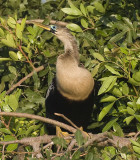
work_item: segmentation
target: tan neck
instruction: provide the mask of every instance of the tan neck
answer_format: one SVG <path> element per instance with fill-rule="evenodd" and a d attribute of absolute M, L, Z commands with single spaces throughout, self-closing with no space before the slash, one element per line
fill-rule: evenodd
<path fill-rule="evenodd" d="M 67 54 L 63 54 L 58 57 L 56 67 L 56 68 L 57 88 L 62 95 L 67 98 L 71 100 L 79 101 L 81 100 L 85 100 L 89 95 L 92 91 L 94 86 L 94 81 L 89 71 L 84 68 L 78 66 L 77 60 L 72 56 Z"/>
<path fill-rule="evenodd" d="M 75 39 L 69 32 L 65 32 L 65 34 L 61 36 L 60 34 L 58 38 L 64 43 L 64 45 L 65 53 L 61 55 L 57 58 L 56 69 L 57 88 L 62 95 L 67 98 L 71 100 L 79 101 L 81 100 L 85 100 L 89 95 L 92 91 L 94 86 L 94 81 L 89 71 L 82 67 L 79 67 L 79 54 L 77 44 Z"/>
<path fill-rule="evenodd" d="M 64 39 L 63 34 L 61 37 L 60 34 L 58 38 L 63 42 L 64 46 L 65 54 L 70 54 L 74 57 L 76 57 L 74 58 L 78 61 L 76 62 L 79 62 L 79 53 L 77 43 L 75 37 L 68 32 L 67 35 L 66 34 Z"/>

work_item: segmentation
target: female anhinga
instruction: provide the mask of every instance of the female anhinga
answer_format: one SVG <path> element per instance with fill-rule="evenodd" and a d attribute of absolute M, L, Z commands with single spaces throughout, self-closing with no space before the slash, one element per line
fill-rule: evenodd
<path fill-rule="evenodd" d="M 67 117 L 68 118 L 79 127 L 81 127 L 82 126 L 85 130 L 89 122 L 92 111 L 93 103 L 93 96 L 94 80 L 92 77 L 90 72 L 82 66 L 80 66 L 79 59 L 79 55 L 77 43 L 74 37 L 69 31 L 67 28 L 54 25 L 46 26 L 41 24 L 35 23 L 37 25 L 51 32 L 59 39 L 63 42 L 65 51 L 64 54 L 59 55 L 57 59 L 56 66 L 56 77 L 53 81 L 48 90 L 46 98 L 46 117 L 54 119 L 60 121 L 65 121 L 61 117 L 55 116 L 54 113 L 60 113 Z"/>

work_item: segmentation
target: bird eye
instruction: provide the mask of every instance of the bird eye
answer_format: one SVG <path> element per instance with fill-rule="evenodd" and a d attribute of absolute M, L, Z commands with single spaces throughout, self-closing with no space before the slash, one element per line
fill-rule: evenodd
<path fill-rule="evenodd" d="M 51 25 L 51 29 L 55 31 L 56 31 L 57 27 L 55 25 Z"/>

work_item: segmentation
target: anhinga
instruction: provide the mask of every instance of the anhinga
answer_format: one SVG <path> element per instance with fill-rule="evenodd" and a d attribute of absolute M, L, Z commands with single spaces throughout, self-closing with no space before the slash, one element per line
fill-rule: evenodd
<path fill-rule="evenodd" d="M 74 37 L 69 31 L 67 28 L 54 25 L 46 26 L 42 24 L 36 23 L 35 22 L 36 25 L 41 27 L 51 32 L 59 39 L 63 42 L 65 52 L 62 54 L 58 56 L 56 64 L 56 77 L 53 81 L 48 90 L 46 97 L 46 116 L 53 119 L 64 122 L 64 121 L 65 120 L 60 117 L 54 115 L 54 113 L 60 113 L 67 117 L 68 118 L 79 127 L 81 127 L 82 126 L 85 130 L 89 122 L 92 111 L 93 103 L 93 96 L 94 80 L 89 71 L 82 66 L 80 66 L 79 57 L 79 55 L 77 43 Z"/>

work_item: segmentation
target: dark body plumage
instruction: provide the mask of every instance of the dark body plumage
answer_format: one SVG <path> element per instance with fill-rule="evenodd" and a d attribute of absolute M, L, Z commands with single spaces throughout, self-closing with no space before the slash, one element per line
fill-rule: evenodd
<path fill-rule="evenodd" d="M 87 99 L 82 101 L 75 101 L 69 100 L 60 94 L 61 93 L 57 90 L 56 83 L 56 79 L 53 79 L 53 81 L 49 88 L 46 99 L 45 103 L 46 105 L 46 117 L 49 118 L 53 119 L 69 124 L 69 123 L 62 118 L 58 116 L 54 115 L 54 113 L 60 113 L 64 115 L 68 118 L 75 124 L 79 127 L 81 127 L 82 126 L 84 130 L 87 130 L 87 127 L 90 123 L 92 110 L 94 101 L 93 90 Z M 55 127 L 51 125 L 48 124 L 47 127 L 49 131 L 49 134 L 55 134 Z"/>
<path fill-rule="evenodd" d="M 79 55 L 79 53 L 77 43 L 74 36 L 71 34 L 67 28 L 53 25 L 49 26 L 45 26 L 41 24 L 37 24 L 37 25 L 50 31 L 59 39 L 63 42 L 65 52 L 62 54 L 58 56 L 56 64 L 56 76 L 48 90 L 46 98 L 46 117 L 54 119 L 63 122 L 65 122 L 63 118 L 54 115 L 54 113 L 60 113 L 67 117 L 68 118 L 79 127 L 81 127 L 82 126 L 85 130 L 89 123 L 91 112 L 92 114 L 92 108 L 94 100 L 93 92 L 94 84 L 94 80 L 92 77 L 90 72 L 82 66 L 80 66 Z M 53 127 L 52 130 L 50 126 L 49 131 L 52 135 L 53 132 Z"/>

